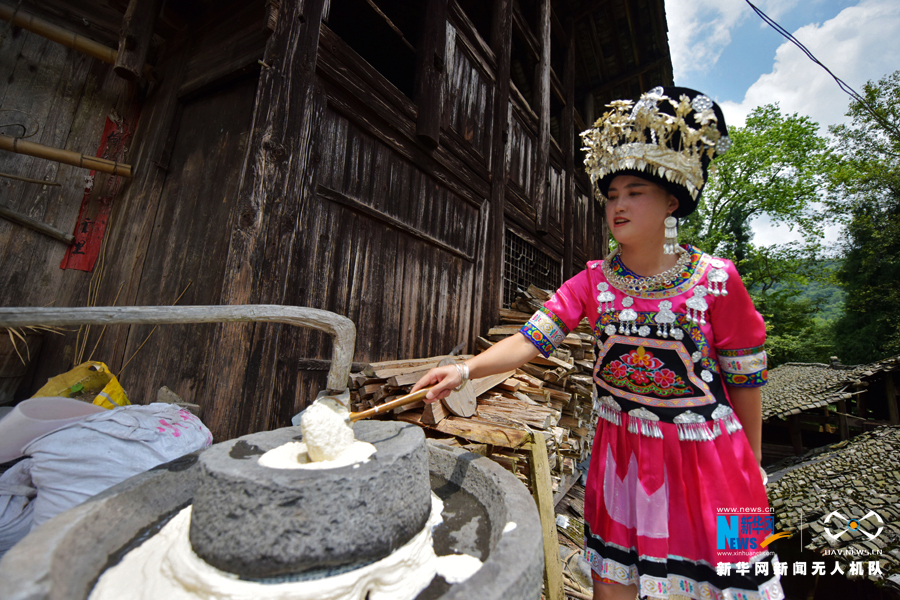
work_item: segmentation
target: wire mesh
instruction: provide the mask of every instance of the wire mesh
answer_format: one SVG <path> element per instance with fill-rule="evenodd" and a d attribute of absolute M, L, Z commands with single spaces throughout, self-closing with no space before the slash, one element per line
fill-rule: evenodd
<path fill-rule="evenodd" d="M 517 234 L 507 228 L 504 243 L 504 268 L 503 307 L 508 308 L 512 306 L 517 295 L 528 288 L 532 284 L 542 289 L 549 290 L 556 290 L 561 284 L 561 261 L 557 260 L 540 250 Z"/>

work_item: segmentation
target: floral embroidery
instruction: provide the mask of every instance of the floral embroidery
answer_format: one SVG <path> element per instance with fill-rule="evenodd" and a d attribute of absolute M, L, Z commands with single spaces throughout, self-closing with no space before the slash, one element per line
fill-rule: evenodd
<path fill-rule="evenodd" d="M 669 369 L 662 368 L 664 363 L 640 345 L 636 350 L 627 353 L 606 365 L 600 375 L 608 383 L 617 387 L 624 387 L 637 394 L 652 394 L 663 397 L 688 395 L 693 392 L 682 379 Z"/>
<path fill-rule="evenodd" d="M 700 367 L 715 373 L 719 372 L 719 366 L 717 362 L 710 358 L 711 348 L 700 326 L 690 322 L 684 314 L 676 314 L 675 322 L 689 335 L 696 345 L 698 350 L 701 354 Z M 593 326 L 595 334 L 599 337 L 604 333 L 608 336 L 614 335 L 616 331 L 613 324 L 618 323 L 618 312 L 601 314 Z M 654 325 L 655 312 L 638 312 L 635 324 L 640 325 Z M 613 329 L 607 329 L 612 325 Z M 671 335 L 675 339 L 681 339 Z M 651 333 L 656 331 L 651 329 Z"/>
<path fill-rule="evenodd" d="M 737 374 L 725 372 L 723 375 L 723 381 L 726 385 L 734 387 L 760 387 L 766 383 L 768 374 L 766 369 L 759 372 L 750 374 Z"/>
<path fill-rule="evenodd" d="M 654 373 L 654 381 L 660 388 L 665 389 L 673 386 L 677 378 L 674 372 L 668 369 L 663 369 Z"/>

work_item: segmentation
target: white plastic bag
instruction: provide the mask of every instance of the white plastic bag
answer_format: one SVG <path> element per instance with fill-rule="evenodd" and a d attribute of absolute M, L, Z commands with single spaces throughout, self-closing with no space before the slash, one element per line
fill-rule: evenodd
<path fill-rule="evenodd" d="M 32 485 L 30 474 L 31 459 L 25 459 L 15 464 L 0 476 L 0 558 L 31 530 L 34 505 L 33 499 L 37 491 Z"/>
<path fill-rule="evenodd" d="M 212 435 L 201 420 L 186 410 L 172 404 L 155 403 L 147 405 L 129 405 L 93 415 L 34 440 L 23 449 L 23 453 L 32 457 L 31 478 L 38 492 L 34 505 L 33 527 L 37 527 L 57 514 L 77 505 L 108 488 L 156 466 L 209 446 L 212 442 Z"/>

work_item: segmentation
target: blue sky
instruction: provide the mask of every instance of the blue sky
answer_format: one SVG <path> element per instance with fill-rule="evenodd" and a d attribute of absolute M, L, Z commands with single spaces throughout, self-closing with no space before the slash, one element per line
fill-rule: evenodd
<path fill-rule="evenodd" d="M 703 91 L 722 106 L 728 126 L 741 125 L 753 107 L 778 101 L 783 112 L 804 114 L 819 123 L 824 133 L 829 125 L 845 122 L 848 97 L 827 73 L 758 17 L 744 0 L 665 0 L 675 84 Z M 900 68 L 900 0 L 757 0 L 753 3 L 790 32 L 839 77 L 859 92 L 866 81 L 876 80 Z M 798 237 L 784 228 L 774 227 L 767 218 L 754 222 L 755 242 L 765 245 Z M 834 240 L 837 230 L 826 231 L 826 238 Z"/>

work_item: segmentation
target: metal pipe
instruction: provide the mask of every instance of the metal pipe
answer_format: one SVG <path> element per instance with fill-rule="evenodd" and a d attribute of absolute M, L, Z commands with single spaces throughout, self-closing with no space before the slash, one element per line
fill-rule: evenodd
<path fill-rule="evenodd" d="M 0 135 L 0 149 L 54 161 L 79 167 L 131 178 L 132 174 L 132 165 L 121 163 L 101 158 L 84 155 L 77 152 L 66 150 L 27 141 L 23 139 L 4 135 Z"/>
<path fill-rule="evenodd" d="M 0 308 L 0 327 L 86 325 L 204 323 L 221 322 L 275 322 L 316 329 L 332 335 L 334 339 L 332 364 L 327 377 L 327 389 L 332 392 L 339 392 L 347 388 L 355 346 L 356 328 L 352 321 L 345 317 L 332 312 L 313 308 L 273 305 L 214 305 L 210 306 L 173 306 L 36 308 L 28 307 Z"/>

